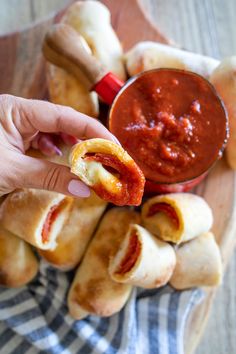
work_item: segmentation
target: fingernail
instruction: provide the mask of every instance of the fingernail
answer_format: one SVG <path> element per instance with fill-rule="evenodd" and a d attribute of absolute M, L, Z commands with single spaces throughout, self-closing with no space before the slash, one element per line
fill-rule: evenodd
<path fill-rule="evenodd" d="M 53 148 L 56 154 L 56 155 L 61 156 L 63 155 L 61 150 L 56 146 L 53 147 Z"/>
<path fill-rule="evenodd" d="M 82 182 L 83 181 L 75 180 L 74 179 L 70 181 L 68 185 L 68 191 L 73 195 L 78 197 L 85 198 L 90 196 L 90 191 L 89 187 Z"/>
<path fill-rule="evenodd" d="M 45 136 L 41 136 L 38 141 L 38 147 L 44 154 L 48 156 L 52 156 L 56 154 L 56 155 L 61 156 L 62 156 L 62 152 L 61 151 L 53 142 L 51 137 L 46 135 Z"/>
<path fill-rule="evenodd" d="M 61 137 L 65 144 L 70 145 L 68 146 L 72 145 L 75 145 L 78 141 L 79 140 L 75 137 L 64 133 L 60 133 Z"/>
<path fill-rule="evenodd" d="M 114 140 L 117 144 L 121 146 L 121 144 L 117 138 L 112 134 Z"/>

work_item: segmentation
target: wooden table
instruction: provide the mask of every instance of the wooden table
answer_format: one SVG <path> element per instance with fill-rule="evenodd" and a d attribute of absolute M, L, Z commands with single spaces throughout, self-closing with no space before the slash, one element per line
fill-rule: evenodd
<path fill-rule="evenodd" d="M 236 53 L 236 33 L 234 33 L 234 25 L 236 22 L 236 4 L 235 0 L 229 0 L 224 2 L 220 0 L 140 0 L 152 18 L 154 23 L 169 37 L 185 49 L 212 56 L 220 59 L 221 58 Z M 225 275 L 223 286 L 218 291 L 205 334 L 195 354 L 232 354 L 236 353 L 236 341 L 234 335 L 236 328 L 236 252 L 231 260 Z M 26 0 L 21 0 L 21 4 L 20 11 L 15 12 L 16 6 L 19 10 L 19 4 L 18 0 L 1 0 L 0 9 L 0 32 L 11 31 L 26 26 L 36 19 L 43 17 L 54 9 L 59 8 L 72 0 L 42 0 L 38 1 Z"/>

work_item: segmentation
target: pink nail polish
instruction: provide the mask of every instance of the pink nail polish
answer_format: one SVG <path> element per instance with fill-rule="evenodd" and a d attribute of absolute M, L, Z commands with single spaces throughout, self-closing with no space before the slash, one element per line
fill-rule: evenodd
<path fill-rule="evenodd" d="M 56 155 L 61 156 L 63 155 L 61 150 L 56 146 L 53 147 L 55 148 L 53 148 L 55 152 Z"/>
<path fill-rule="evenodd" d="M 72 195 L 77 197 L 86 198 L 90 196 L 90 190 L 88 186 L 83 183 L 83 182 L 79 180 L 74 179 L 70 181 L 68 185 L 68 190 Z"/>
<path fill-rule="evenodd" d="M 62 153 L 60 149 L 55 145 L 51 136 L 49 135 L 41 135 L 38 141 L 38 147 L 41 151 L 43 153 L 48 156 L 54 156 L 55 154 L 59 156 L 62 156 Z"/>

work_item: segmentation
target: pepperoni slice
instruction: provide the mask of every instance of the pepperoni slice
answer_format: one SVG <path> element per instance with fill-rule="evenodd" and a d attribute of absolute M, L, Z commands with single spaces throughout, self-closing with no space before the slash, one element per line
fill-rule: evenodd
<path fill-rule="evenodd" d="M 136 262 L 140 254 L 141 250 L 141 247 L 135 230 L 130 237 L 130 240 L 128 248 L 124 258 L 123 259 L 119 266 L 119 268 L 116 274 L 124 274 L 128 272 L 132 269 Z"/>
<path fill-rule="evenodd" d="M 63 202 L 59 203 L 59 204 L 52 207 L 51 208 L 44 223 L 42 231 L 42 241 L 43 243 L 47 243 L 49 240 L 49 236 L 52 226 L 62 209 L 62 204 Z"/>
<path fill-rule="evenodd" d="M 163 212 L 164 213 L 170 218 L 177 229 L 179 228 L 179 219 L 177 214 L 174 208 L 170 205 L 168 203 L 162 202 L 163 203 L 158 203 L 151 205 L 148 212 L 147 217 L 149 217 L 153 216 L 159 212 Z"/>

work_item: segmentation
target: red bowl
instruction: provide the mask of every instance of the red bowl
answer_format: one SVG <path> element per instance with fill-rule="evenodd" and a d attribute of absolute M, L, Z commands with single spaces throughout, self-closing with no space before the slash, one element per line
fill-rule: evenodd
<path fill-rule="evenodd" d="M 187 192 L 189 191 L 199 184 L 207 175 L 209 171 L 208 171 L 195 178 L 194 179 L 179 183 L 173 184 L 164 184 L 158 183 L 148 180 L 146 180 L 144 194 L 147 196 L 159 194 L 174 193 L 183 192 Z"/>
<path fill-rule="evenodd" d="M 144 77 L 167 71 L 180 74 L 187 74 L 192 77 L 196 77 L 206 87 L 213 93 L 216 101 L 218 101 L 224 121 L 224 131 L 222 135 L 222 141 L 218 140 L 214 154 L 209 163 L 204 165 L 203 169 L 197 169 L 194 176 L 194 171 L 189 169 L 187 174 L 180 177 L 175 176 L 172 180 L 163 178 L 158 180 L 154 175 L 148 172 L 146 178 L 145 191 L 145 195 L 151 195 L 161 193 L 165 193 L 186 192 L 192 189 L 204 179 L 210 170 L 222 155 L 228 138 L 228 117 L 226 109 L 222 100 L 210 82 L 198 74 L 182 70 L 174 69 L 156 69 L 144 72 L 130 79 L 122 88 L 117 95 L 110 110 L 109 119 L 109 126 L 110 130 L 120 141 L 123 146 L 133 158 L 142 170 L 142 165 L 137 157 L 137 161 L 136 159 L 135 152 L 129 149 L 129 147 L 125 145 L 125 138 L 122 142 L 122 136 L 119 135 L 122 130 L 122 121 L 117 119 L 120 118 L 118 109 L 118 115 L 114 115 L 117 110 L 117 106 L 119 105 L 119 100 L 122 94 L 124 96 L 126 90 L 128 90 L 130 86 L 135 85 L 138 80 Z M 126 115 L 130 120 L 129 110 L 125 110 Z M 214 131 L 210 131 L 210 133 L 214 142 Z M 112 124 L 115 118 L 118 124 Z M 130 138 L 129 142 L 132 143 L 132 139 Z M 126 141 L 128 139 L 126 135 Z M 145 175 L 145 170 L 143 170 L 143 171 Z"/>

